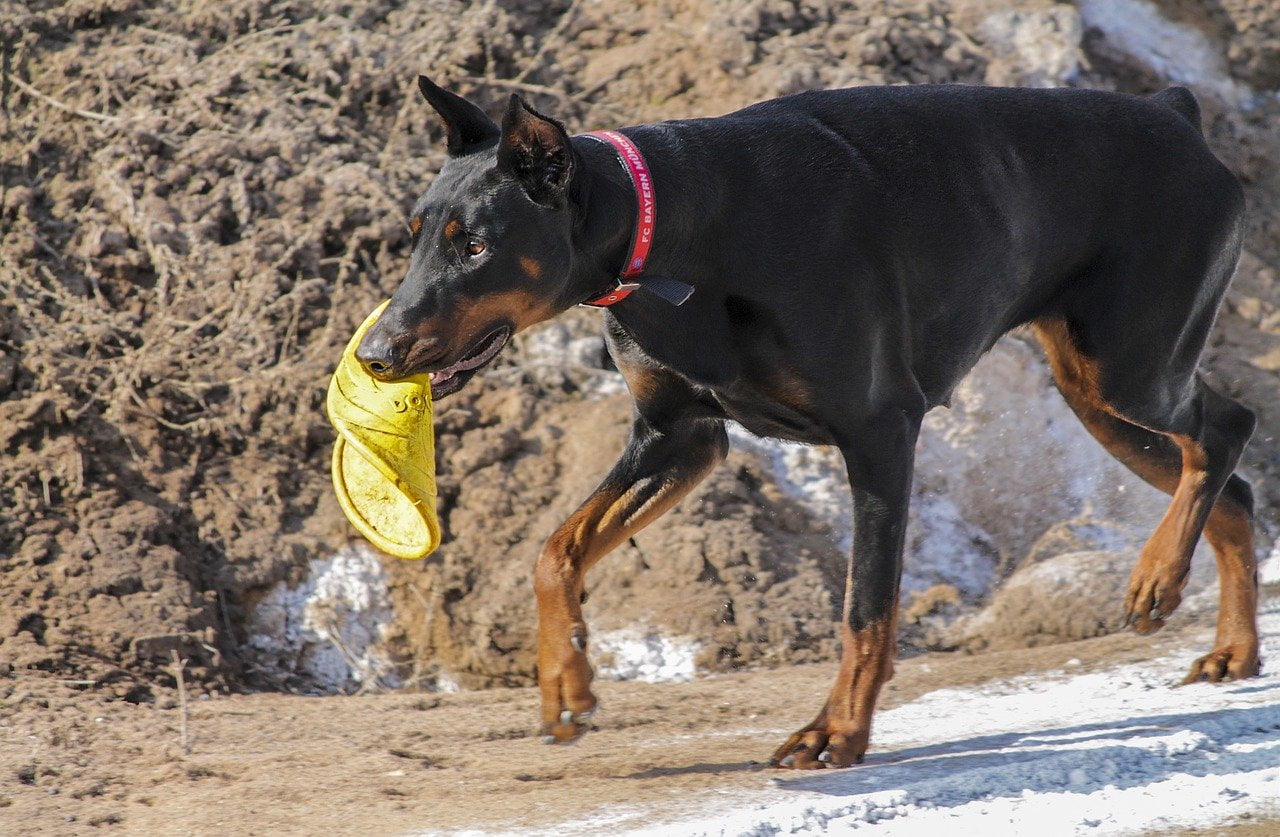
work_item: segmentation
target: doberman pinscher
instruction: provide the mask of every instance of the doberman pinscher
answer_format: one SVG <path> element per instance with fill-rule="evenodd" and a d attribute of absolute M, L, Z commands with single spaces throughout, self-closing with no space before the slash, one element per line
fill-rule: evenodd
<path fill-rule="evenodd" d="M 1234 470 L 1255 423 L 1251 411 L 1205 385 L 1196 367 L 1242 247 L 1243 190 L 1206 146 L 1195 97 L 1180 87 L 1146 97 L 1090 90 L 906 86 L 804 92 L 757 104 L 724 116 L 640 125 L 601 135 L 574 136 L 512 95 L 499 126 L 475 105 L 421 77 L 419 87 L 446 127 L 448 159 L 410 217 L 414 245 L 407 277 L 356 353 L 372 374 L 387 381 L 431 370 L 436 397 L 455 392 L 519 330 L 586 301 L 602 307 L 607 345 L 636 401 L 629 445 L 603 483 L 548 541 L 535 567 L 543 737 L 550 743 L 576 740 L 596 707 L 580 601 L 587 569 L 678 501 L 727 455 L 726 419 L 756 434 L 840 448 L 853 496 L 853 545 L 838 631 L 844 648 L 835 684 L 817 716 L 775 751 L 773 764 L 799 768 L 851 765 L 864 758 L 877 693 L 893 673 L 899 582 L 916 438 L 925 412 L 938 405 L 1003 333 L 1028 323 L 1043 345 L 1060 391 L 1094 437 L 1131 470 L 1173 498 L 1129 579 L 1124 619 L 1141 633 L 1158 630 L 1176 607 L 1202 529 L 1216 553 L 1222 593 L 1216 646 L 1193 664 L 1188 680 L 1248 677 L 1259 671 L 1251 488 Z M 645 247 L 648 259 L 639 277 L 628 260 Z"/>

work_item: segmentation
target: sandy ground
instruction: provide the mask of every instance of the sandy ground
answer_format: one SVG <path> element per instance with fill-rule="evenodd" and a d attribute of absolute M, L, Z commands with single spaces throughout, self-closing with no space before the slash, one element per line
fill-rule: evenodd
<path fill-rule="evenodd" d="M 766 768 L 762 763 L 787 732 L 809 720 L 833 673 L 827 665 L 804 666 L 728 674 L 677 684 L 601 682 L 599 727 L 573 748 L 546 748 L 533 734 L 537 694 L 530 688 L 440 694 L 410 693 L 318 698 L 273 694 L 235 695 L 195 700 L 189 705 L 189 755 L 180 748 L 181 709 L 173 692 L 148 705 L 113 699 L 63 680 L 21 677 L 0 704 L 0 833 L 73 834 L 104 826 L 131 833 L 238 834 L 327 833 L 344 834 L 532 830 L 560 831 L 589 822 L 609 822 L 608 831 L 652 825 L 671 812 L 734 798 L 776 798 L 805 778 Z M 931 654 L 903 661 L 882 702 L 882 709 L 896 708 L 938 689 L 973 687 L 1018 675 L 1098 672 L 1171 655 L 1187 662 L 1211 642 L 1204 630 L 1187 628 L 1148 638 L 1120 635 L 1042 648 L 979 655 Z M 876 749 L 857 771 L 889 770 L 899 755 Z M 1254 815 L 1214 825 L 1252 830 L 1280 824 Z M 1182 674 L 1181 663 L 1166 678 L 1171 685 Z"/>

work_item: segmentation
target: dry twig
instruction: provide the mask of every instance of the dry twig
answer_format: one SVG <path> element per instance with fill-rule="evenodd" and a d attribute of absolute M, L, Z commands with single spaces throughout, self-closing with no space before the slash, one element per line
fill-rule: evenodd
<path fill-rule="evenodd" d="M 180 735 L 180 742 L 184 755 L 190 755 L 190 750 L 188 732 L 188 709 L 184 678 L 184 668 L 188 660 L 180 657 L 176 649 L 171 651 L 174 674 L 176 679 L 179 698 L 181 716 Z"/>
<path fill-rule="evenodd" d="M 29 95 L 42 101 L 55 108 L 74 115 L 105 122 L 112 123 L 121 121 L 121 117 L 76 108 L 51 97 L 14 75 L 8 75 L 8 80 Z"/>

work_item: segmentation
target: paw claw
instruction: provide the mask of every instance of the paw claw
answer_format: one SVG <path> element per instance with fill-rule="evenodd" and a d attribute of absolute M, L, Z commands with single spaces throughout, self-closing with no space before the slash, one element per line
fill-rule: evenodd
<path fill-rule="evenodd" d="M 541 743 L 545 745 L 553 745 L 558 742 L 554 735 L 543 735 L 540 739 Z"/>
<path fill-rule="evenodd" d="M 817 757 L 820 762 L 826 763 L 830 763 L 832 759 L 831 754 L 829 750 L 824 750 Z"/>
<path fill-rule="evenodd" d="M 1231 680 L 1239 680 L 1258 675 L 1261 671 L 1261 661 L 1257 656 L 1256 645 L 1250 644 L 1243 647 L 1228 646 L 1217 648 L 1194 662 L 1187 677 L 1182 681 L 1183 685 L 1206 681 L 1215 683 Z"/>
<path fill-rule="evenodd" d="M 795 755 L 788 755 L 778 762 L 779 767 L 789 768 L 794 766 L 795 762 Z"/>

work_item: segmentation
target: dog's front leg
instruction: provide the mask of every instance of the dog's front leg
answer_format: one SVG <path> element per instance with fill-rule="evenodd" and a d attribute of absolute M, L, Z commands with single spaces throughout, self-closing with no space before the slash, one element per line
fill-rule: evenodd
<path fill-rule="evenodd" d="M 896 409 L 864 424 L 852 443 L 841 446 L 853 495 L 853 549 L 847 573 L 842 620 L 838 628 L 842 643 L 842 655 L 836 682 L 824 706 L 814 721 L 796 733 L 775 753 L 771 763 L 783 767 L 808 768 L 849 765 L 861 762 L 868 746 L 872 714 L 880 688 L 892 677 L 896 643 L 898 593 L 914 452 L 921 418 Z"/>
<path fill-rule="evenodd" d="M 638 415 L 627 447 L 607 478 L 549 540 L 537 562 L 535 580 L 539 617 L 538 673 L 542 704 L 542 733 L 544 743 L 571 742 L 587 731 L 586 722 L 596 708 L 596 699 L 590 689 L 591 671 L 586 655 L 587 631 L 581 612 L 584 574 L 596 561 L 669 509 L 725 457 L 729 444 L 721 421 L 684 419 L 657 423 Z"/>

